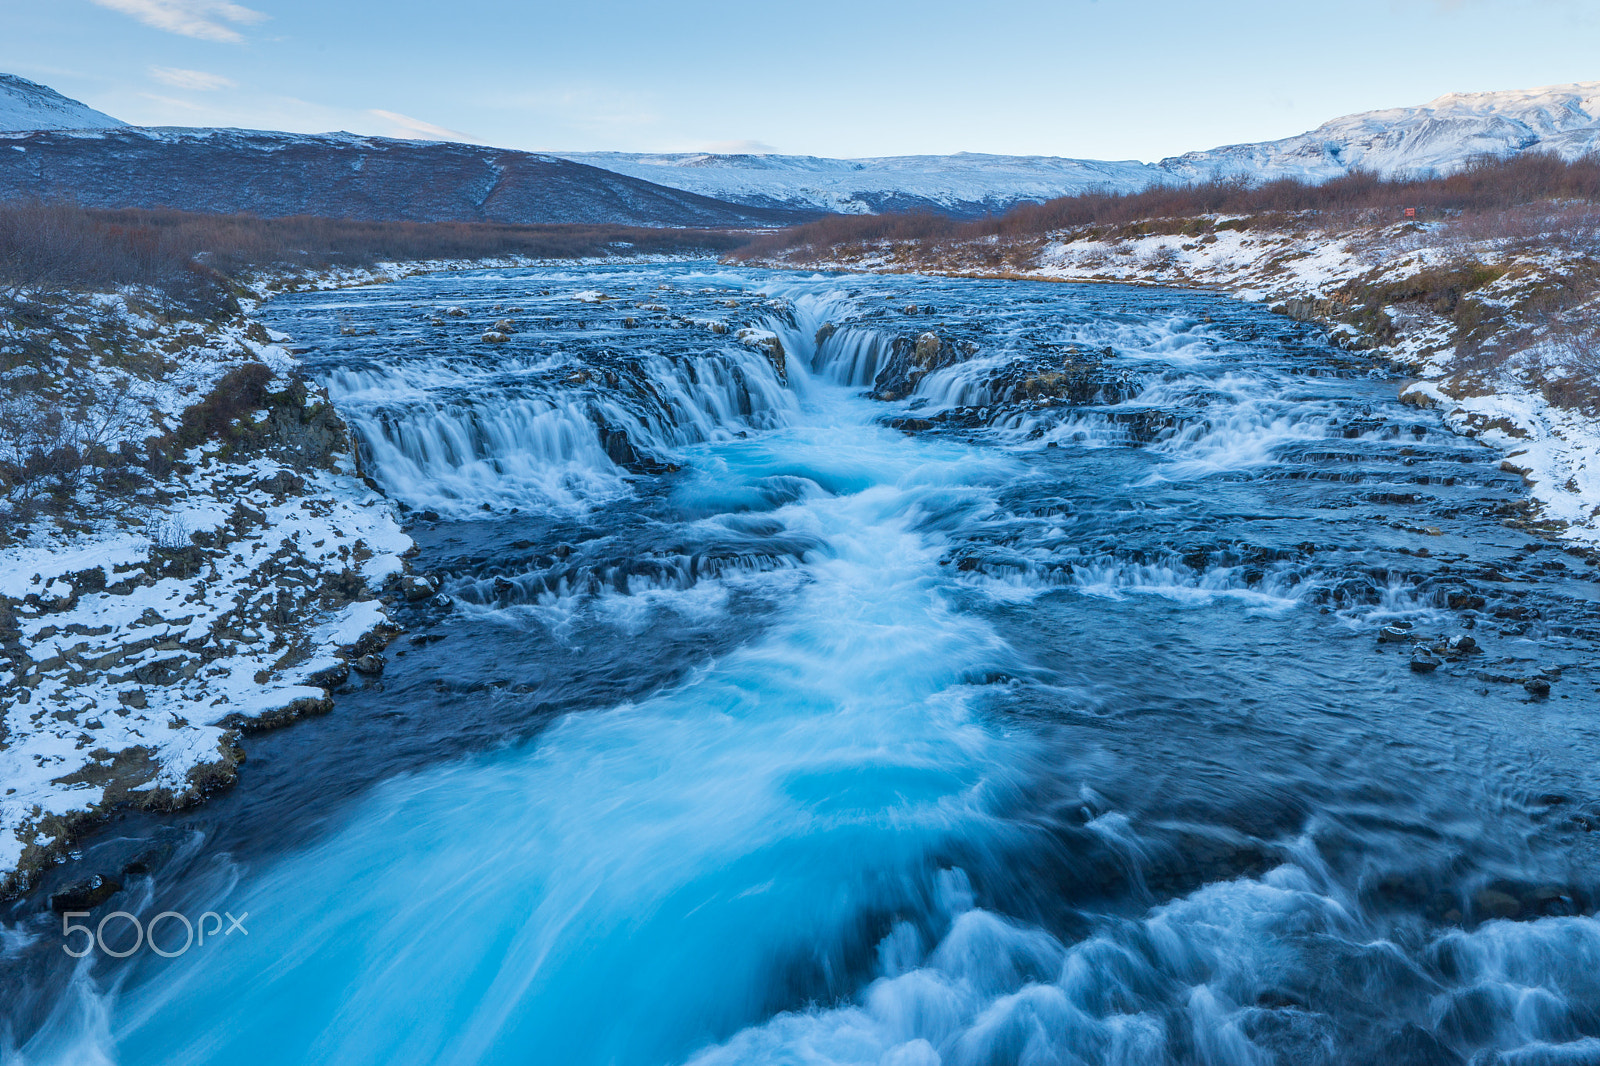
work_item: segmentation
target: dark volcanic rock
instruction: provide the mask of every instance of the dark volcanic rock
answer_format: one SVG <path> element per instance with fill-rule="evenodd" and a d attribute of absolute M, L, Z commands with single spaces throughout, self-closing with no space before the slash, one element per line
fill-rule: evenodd
<path fill-rule="evenodd" d="M 409 602 L 415 602 L 431 598 L 436 591 L 435 587 L 428 579 L 407 574 L 400 582 L 400 589 L 405 599 Z"/>
<path fill-rule="evenodd" d="M 735 205 L 551 156 L 454 143 L 418 142 L 344 134 L 304 135 L 227 129 L 119 128 L 89 133 L 45 131 L 0 135 L 0 199 L 22 196 L 69 200 L 96 208 L 169 208 L 212 213 L 247 213 L 270 217 L 308 215 L 386 221 L 443 221 L 549 224 L 571 223 L 698 227 L 779 226 L 814 217 L 817 213 Z"/>
<path fill-rule="evenodd" d="M 1436 670 L 1440 664 L 1438 659 L 1434 658 L 1429 652 L 1419 649 L 1412 657 L 1410 661 L 1410 669 L 1415 672 L 1422 673 L 1430 673 Z"/>
<path fill-rule="evenodd" d="M 103 902 L 122 888 L 121 884 L 112 878 L 97 874 L 87 879 L 70 884 L 51 894 L 48 901 L 51 909 L 57 913 L 72 911 L 88 911 Z"/>

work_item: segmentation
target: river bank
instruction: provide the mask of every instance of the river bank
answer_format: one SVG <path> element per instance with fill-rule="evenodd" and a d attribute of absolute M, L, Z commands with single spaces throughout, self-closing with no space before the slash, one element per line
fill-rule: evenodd
<path fill-rule="evenodd" d="M 175 810 L 235 781 L 245 733 L 329 711 L 334 688 L 381 672 L 383 646 L 396 634 L 386 604 L 432 595 L 432 584 L 403 576 L 410 544 L 395 507 L 360 472 L 348 429 L 317 387 L 306 385 L 285 335 L 270 333 L 252 317 L 273 294 L 379 284 L 425 272 L 532 263 L 511 260 L 435 261 L 251 278 L 234 313 L 208 321 L 153 309 L 126 292 L 55 303 L 51 316 L 28 327 L 58 349 L 52 387 L 99 436 L 93 443 L 107 451 L 183 429 L 188 412 L 247 404 L 190 441 L 164 476 L 127 496 L 81 484 L 55 517 L 14 528 L 0 550 L 0 615 L 7 669 L 0 695 L 9 705 L 0 737 L 6 792 L 0 799 L 0 897 L 22 891 L 86 829 L 119 805 Z M 1077 237 L 1034 247 L 1031 267 L 1013 249 L 1003 270 L 992 247 L 941 248 L 936 260 L 912 245 L 885 246 L 832 260 L 786 261 L 788 267 L 1216 287 L 1301 320 L 1323 323 L 1339 346 L 1369 348 L 1419 377 L 1402 392 L 1404 402 L 1439 406 L 1448 426 L 1507 452 L 1504 469 L 1522 477 L 1537 508 L 1505 521 L 1593 548 L 1600 509 L 1600 438 L 1594 418 L 1555 403 L 1529 381 L 1534 373 L 1549 381 L 1549 338 L 1491 366 L 1462 354 L 1453 313 L 1382 297 L 1462 259 L 1415 225 L 1351 236 L 1252 232 L 1212 219 L 1205 233 Z M 1515 259 L 1457 296 L 1502 315 L 1475 323 L 1474 352 L 1528 337 L 1522 302 L 1551 276 Z M 921 350 L 900 353 L 902 387 L 914 388 Z"/>
<path fill-rule="evenodd" d="M 1403 402 L 1438 408 L 1451 429 L 1503 452 L 1506 471 L 1522 476 L 1535 508 L 1521 519 L 1530 529 L 1593 549 L 1600 544 L 1600 275 L 1591 237 L 1559 213 L 1462 226 L 1365 218 L 1330 226 L 1314 217 L 1198 217 L 1060 231 L 1044 237 L 861 241 L 828 247 L 804 246 L 740 259 L 751 264 L 785 268 L 1192 287 L 1219 290 L 1325 328 L 1334 345 L 1374 350 L 1412 380 L 1402 389 Z"/>
<path fill-rule="evenodd" d="M 306 381 L 284 335 L 267 330 L 255 317 L 263 300 L 284 292 L 379 284 L 416 273 L 483 265 L 445 260 L 251 276 L 226 301 L 184 304 L 163 291 L 134 287 L 99 293 L 35 291 L 17 302 L 0 340 L 6 359 L 0 408 L 5 420 L 8 480 L 0 538 L 0 706 L 0 899 L 27 890 L 43 869 L 63 859 L 78 836 L 120 806 L 176 811 L 232 784 L 246 755 L 245 734 L 330 711 L 335 688 L 382 673 L 382 649 L 398 631 L 389 621 L 388 604 L 433 594 L 425 580 L 406 577 L 404 559 L 413 549 L 392 504 L 361 475 L 354 439 L 322 390 Z M 91 901 L 112 891 L 120 871 L 100 871 L 62 897 Z"/>
<path fill-rule="evenodd" d="M 1427 411 L 1404 405 L 1377 355 L 1329 347 L 1320 329 L 1219 294 L 1170 288 L 778 273 L 695 264 L 466 271 L 272 301 L 260 320 L 303 345 L 301 366 L 373 448 L 362 469 L 409 510 L 407 531 L 446 600 L 394 605 L 407 630 L 377 685 L 340 694 L 337 712 L 260 738 L 240 786 L 178 819 L 134 814 L 81 843 L 87 870 L 167 847 L 93 915 L 250 914 L 249 931 L 168 960 L 111 922 L 103 951 L 64 965 L 60 917 L 12 905 L 0 949 L 17 1059 L 27 1062 L 525 1061 L 528 1047 L 566 1063 L 881 1061 L 1458 1062 L 1583 1055 L 1600 1044 L 1592 966 L 1596 877 L 1594 568 L 1504 522 L 1524 501 L 1522 480 Z"/>

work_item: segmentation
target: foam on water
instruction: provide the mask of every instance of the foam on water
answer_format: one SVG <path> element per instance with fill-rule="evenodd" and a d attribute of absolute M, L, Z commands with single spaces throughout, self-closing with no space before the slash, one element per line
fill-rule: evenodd
<path fill-rule="evenodd" d="M 848 488 L 785 507 L 829 547 L 774 633 L 710 666 L 690 683 L 639 706 L 565 719 L 533 747 L 389 784 L 328 842 L 259 875 L 241 905 L 259 917 L 248 950 L 213 956 L 117 994 L 114 1029 L 120 1062 L 185 1063 L 236 1057 L 379 1063 L 524 1061 L 530 1047 L 556 1062 L 650 1062 L 682 1056 L 793 995 L 785 981 L 823 993 L 846 988 L 864 913 L 918 909 L 928 857 L 945 841 L 1000 832 L 989 810 L 1021 785 L 1015 769 L 1028 741 L 986 728 L 963 677 L 1009 667 L 1013 655 L 983 624 L 948 607 L 939 588 L 938 540 L 916 530 L 919 515 L 976 507 L 1007 464 L 962 447 L 931 444 L 911 454 L 888 455 L 877 442 L 885 432 L 848 415 L 860 401 L 839 401 L 819 413 L 830 431 L 802 430 L 715 450 L 723 476 L 754 484 L 783 471 Z M 260 952 L 281 959 L 263 980 Z M 214 1020 L 198 1035 L 190 1019 Z"/>
<path fill-rule="evenodd" d="M 547 360 L 531 365 L 515 359 L 489 361 L 489 357 L 428 361 L 410 359 L 382 369 L 336 369 L 323 382 L 359 438 L 363 458 L 388 493 L 413 508 L 463 516 L 479 511 L 556 507 L 576 511 L 628 495 L 628 472 L 605 442 L 608 431 L 639 455 L 662 457 L 689 443 L 727 439 L 789 423 L 797 410 L 794 396 L 781 385 L 770 362 L 738 345 L 724 344 L 702 355 L 670 358 L 647 352 L 632 362 L 629 380 L 575 369 Z"/>

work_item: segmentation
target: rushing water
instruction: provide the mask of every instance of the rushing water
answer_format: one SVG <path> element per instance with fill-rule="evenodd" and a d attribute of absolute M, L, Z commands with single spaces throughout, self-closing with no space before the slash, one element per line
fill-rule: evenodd
<path fill-rule="evenodd" d="M 36 897 L 12 909 L 0 979 L 11 988 L 9 1056 L 25 1062 L 725 1064 L 1571 1063 L 1600 1061 L 1600 986 L 1595 573 L 1580 559 L 1507 526 L 1518 492 L 1490 455 L 1395 401 L 1397 384 L 1265 310 L 1200 293 L 901 278 L 808 278 L 683 264 L 429 276 L 370 290 L 285 297 L 270 308 L 360 435 L 366 472 L 403 506 L 443 596 L 401 611 L 408 626 L 381 683 L 351 685 L 332 716 L 256 739 L 239 789 L 181 820 L 130 818 L 85 845 L 85 864 L 145 863 L 115 904 L 133 913 L 249 912 L 249 931 L 177 957 L 66 960 Z M 1470 633 L 1483 648 L 1420 674 L 1377 630 L 1398 623 L 1439 639 Z M 947 365 L 895 381 L 921 334 L 936 334 Z M 747 325 L 775 332 L 786 356 L 781 377 L 758 337 L 736 338 Z M 479 339 L 501 317 L 517 329 L 500 347 Z M 1554 678 L 1548 699 L 1522 685 Z"/>

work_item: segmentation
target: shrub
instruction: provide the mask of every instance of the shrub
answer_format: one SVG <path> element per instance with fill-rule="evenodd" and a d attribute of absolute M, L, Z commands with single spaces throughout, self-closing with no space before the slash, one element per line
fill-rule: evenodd
<path fill-rule="evenodd" d="M 230 371 L 222 377 L 204 400 L 191 406 L 184 411 L 178 433 L 178 444 L 187 447 L 225 436 L 239 420 L 264 406 L 268 395 L 267 387 L 275 376 L 270 368 L 260 363 L 248 363 Z"/>
<path fill-rule="evenodd" d="M 29 289 L 92 289 L 127 284 L 148 286 L 165 295 L 170 313 L 207 318 L 234 310 L 232 278 L 243 271 L 368 266 L 386 260 L 469 259 L 511 256 L 566 258 L 634 253 L 725 252 L 745 242 L 743 235 L 722 231 L 654 229 L 592 225 L 527 226 L 465 223 L 387 223 L 303 216 L 271 219 L 162 210 L 93 210 L 57 202 L 0 201 L 0 315 L 16 309 Z"/>
<path fill-rule="evenodd" d="M 1414 207 L 1421 219 L 1480 217 L 1538 203 L 1565 205 L 1564 224 L 1593 243 L 1600 230 L 1600 218 L 1588 205 L 1600 203 L 1600 159 L 1592 156 L 1569 162 L 1550 154 L 1524 153 L 1507 159 L 1485 157 L 1472 160 L 1458 172 L 1443 177 L 1385 178 L 1357 170 L 1318 185 L 1288 178 L 1253 185 L 1240 177 L 1178 185 L 1162 185 L 1131 193 L 1096 191 L 1017 207 L 1002 216 L 964 223 L 933 215 L 837 216 L 756 238 L 733 254 L 744 259 L 807 254 L 819 257 L 852 246 L 888 241 L 974 240 L 983 237 L 1032 237 L 1093 228 L 1128 236 L 1161 233 L 1195 236 L 1207 231 L 1304 225 L 1306 215 L 1368 216 L 1373 220 L 1398 219 L 1401 207 Z"/>

